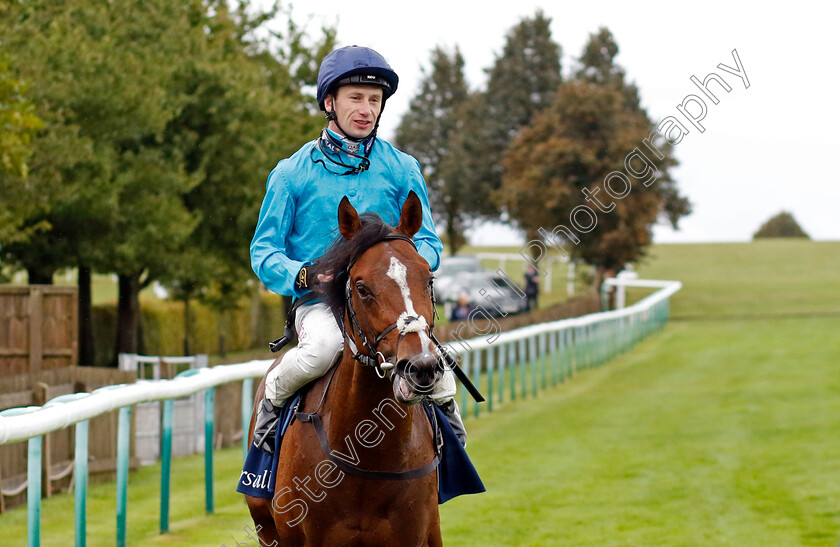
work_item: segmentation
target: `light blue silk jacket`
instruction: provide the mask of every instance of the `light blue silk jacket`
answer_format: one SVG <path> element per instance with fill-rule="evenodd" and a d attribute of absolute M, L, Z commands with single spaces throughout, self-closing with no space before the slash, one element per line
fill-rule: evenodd
<path fill-rule="evenodd" d="M 357 174 L 343 174 L 349 169 L 332 164 L 323 153 L 337 154 L 342 163 L 355 166 L 362 160 L 350 156 L 345 151 L 319 147 L 317 139 L 306 144 L 291 157 L 280 161 L 270 174 L 250 250 L 252 268 L 264 285 L 276 293 L 298 297 L 306 293 L 295 288 L 294 282 L 301 267 L 312 263 L 321 256 L 338 235 L 337 209 L 342 197 L 346 196 L 359 213 L 376 212 L 391 226 L 398 223 L 402 206 L 412 189 L 421 200 L 423 212 L 422 226 L 414 238 L 419 254 L 425 258 L 433 271 L 438 268 L 442 247 L 430 211 L 426 186 L 416 159 L 398 150 L 384 140 L 376 138 L 369 154 L 370 168 Z"/>

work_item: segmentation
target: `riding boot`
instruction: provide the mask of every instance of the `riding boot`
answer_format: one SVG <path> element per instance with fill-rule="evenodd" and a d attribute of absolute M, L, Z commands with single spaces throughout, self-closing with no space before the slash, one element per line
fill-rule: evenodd
<path fill-rule="evenodd" d="M 439 407 L 447 418 L 462 446 L 466 448 L 466 443 L 467 433 L 457 404 L 454 399 L 450 399 L 448 402 L 438 405 Z"/>
<path fill-rule="evenodd" d="M 276 408 L 269 399 L 263 399 L 258 408 L 255 424 L 253 438 L 253 444 L 268 454 L 273 455 L 274 451 L 276 430 L 277 423 L 280 417 L 282 406 Z"/>

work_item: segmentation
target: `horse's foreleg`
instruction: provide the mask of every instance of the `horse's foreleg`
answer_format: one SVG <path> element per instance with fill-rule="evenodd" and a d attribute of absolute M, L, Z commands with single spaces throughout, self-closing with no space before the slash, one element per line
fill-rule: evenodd
<path fill-rule="evenodd" d="M 282 547 L 281 540 L 276 530 L 274 521 L 271 510 L 270 500 L 246 496 L 246 500 L 254 523 L 254 529 L 257 533 L 260 547 Z"/>

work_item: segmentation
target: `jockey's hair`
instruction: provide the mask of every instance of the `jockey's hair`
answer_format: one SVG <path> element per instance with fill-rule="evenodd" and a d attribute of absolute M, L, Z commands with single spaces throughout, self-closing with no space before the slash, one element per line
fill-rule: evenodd
<path fill-rule="evenodd" d="M 378 214 L 371 212 L 366 212 L 359 216 L 361 226 L 351 239 L 345 239 L 340 233 L 321 257 L 315 262 L 311 268 L 312 279 L 316 279 L 319 274 L 333 274 L 332 280 L 327 282 L 316 282 L 313 290 L 324 296 L 325 302 L 338 318 L 343 318 L 345 311 L 345 290 L 350 268 L 369 248 L 385 240 L 387 235 L 393 232 L 393 228 L 382 220 Z"/>

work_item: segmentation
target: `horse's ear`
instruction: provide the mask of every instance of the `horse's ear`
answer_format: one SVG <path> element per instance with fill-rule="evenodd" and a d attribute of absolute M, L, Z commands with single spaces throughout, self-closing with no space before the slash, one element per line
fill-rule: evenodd
<path fill-rule="evenodd" d="M 400 220 L 396 230 L 412 238 L 419 230 L 422 224 L 422 207 L 421 202 L 416 193 L 412 189 L 402 207 Z"/>
<path fill-rule="evenodd" d="M 351 239 L 360 228 L 361 225 L 357 211 L 352 205 L 346 196 L 341 199 L 338 209 L 338 221 L 339 231 L 345 239 Z"/>

